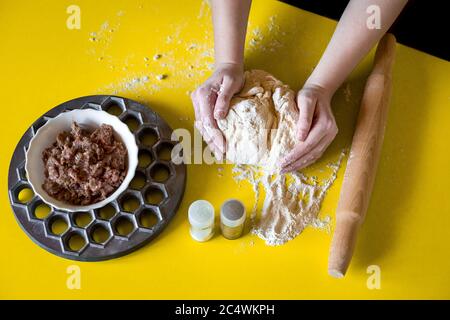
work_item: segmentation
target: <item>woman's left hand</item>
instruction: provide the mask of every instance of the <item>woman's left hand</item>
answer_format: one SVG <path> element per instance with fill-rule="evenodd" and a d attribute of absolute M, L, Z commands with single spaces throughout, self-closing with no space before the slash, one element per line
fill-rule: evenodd
<path fill-rule="evenodd" d="M 285 173 L 304 168 L 313 163 L 319 159 L 338 133 L 336 122 L 330 105 L 332 94 L 320 86 L 312 84 L 307 84 L 297 93 L 297 103 L 299 110 L 299 117 L 297 125 L 297 134 L 298 142 L 286 157 L 280 161 L 281 173 Z"/>

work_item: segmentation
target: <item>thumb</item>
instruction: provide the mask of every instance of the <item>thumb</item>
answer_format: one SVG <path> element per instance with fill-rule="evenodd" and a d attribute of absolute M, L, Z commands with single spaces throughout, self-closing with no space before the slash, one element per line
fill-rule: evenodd
<path fill-rule="evenodd" d="M 226 117 L 228 113 L 230 102 L 234 94 L 232 81 L 223 79 L 224 80 L 220 88 L 215 105 L 214 112 L 214 118 L 217 120 L 222 119 Z"/>
<path fill-rule="evenodd" d="M 299 109 L 299 116 L 297 124 L 297 132 L 298 138 L 302 141 L 304 141 L 308 135 L 309 131 L 311 127 L 312 121 L 314 114 L 316 103 L 317 102 L 315 97 L 307 96 L 300 93 L 297 98 L 298 107 Z"/>

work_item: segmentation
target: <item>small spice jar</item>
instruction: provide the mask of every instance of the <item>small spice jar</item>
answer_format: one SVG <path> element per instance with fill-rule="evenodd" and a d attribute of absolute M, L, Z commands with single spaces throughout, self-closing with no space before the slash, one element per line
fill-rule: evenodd
<path fill-rule="evenodd" d="M 202 242 L 209 240 L 213 236 L 214 232 L 214 218 L 215 214 L 213 205 L 205 200 L 197 200 L 191 204 L 188 210 L 188 218 L 191 226 L 190 229 L 190 233 L 192 238 L 197 241 Z"/>
<path fill-rule="evenodd" d="M 220 214 L 222 235 L 226 238 L 231 240 L 239 238 L 242 234 L 246 217 L 245 206 L 239 201 L 234 199 L 230 199 L 222 205 Z"/>

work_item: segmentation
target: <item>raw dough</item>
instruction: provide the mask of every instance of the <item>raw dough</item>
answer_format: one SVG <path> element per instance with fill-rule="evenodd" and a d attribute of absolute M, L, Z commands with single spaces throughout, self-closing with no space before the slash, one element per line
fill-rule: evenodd
<path fill-rule="evenodd" d="M 218 121 L 218 126 L 224 134 L 227 145 L 226 157 L 231 163 L 257 165 L 270 172 L 275 171 L 278 167 L 277 163 L 296 143 L 295 130 L 298 113 L 294 92 L 287 86 L 265 71 L 259 70 L 245 71 L 245 83 L 243 88 L 231 101 L 229 113 L 226 118 Z"/>
<path fill-rule="evenodd" d="M 282 175 L 277 172 L 278 160 L 291 150 L 296 142 L 296 124 L 298 113 L 294 92 L 281 82 L 265 71 L 254 70 L 245 72 L 245 84 L 243 89 L 232 99 L 229 114 L 225 119 L 218 121 L 219 128 L 223 131 L 227 144 L 226 158 L 237 165 L 233 170 L 236 181 L 246 181 L 250 182 L 255 193 L 255 201 L 251 215 L 252 227 L 252 232 L 262 238 L 269 245 L 281 245 L 294 238 L 302 232 L 306 226 L 310 225 L 320 228 L 327 228 L 329 219 L 322 220 L 318 217 L 321 204 L 328 190 L 337 177 L 337 172 L 344 156 L 342 152 L 336 163 L 328 165 L 329 173 L 328 178 L 320 181 L 315 177 L 309 177 L 299 172 Z M 264 202 L 258 222 L 256 218 L 261 186 L 264 190 Z"/>

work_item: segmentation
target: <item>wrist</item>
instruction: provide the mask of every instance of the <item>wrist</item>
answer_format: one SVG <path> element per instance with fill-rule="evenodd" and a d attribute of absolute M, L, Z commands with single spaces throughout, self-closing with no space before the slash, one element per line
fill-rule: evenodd
<path fill-rule="evenodd" d="M 307 85 L 314 85 L 322 88 L 323 91 L 331 97 L 333 96 L 338 89 L 342 84 L 343 81 L 336 77 L 332 78 L 334 77 L 330 75 L 323 75 L 323 72 L 319 72 L 316 68 L 304 84 Z"/>
<path fill-rule="evenodd" d="M 304 88 L 309 88 L 320 93 L 331 100 L 331 99 L 334 94 L 336 90 L 335 90 L 329 85 L 325 82 L 309 77 L 311 78 L 308 78 L 303 87 Z"/>
<path fill-rule="evenodd" d="M 232 69 L 243 72 L 244 68 L 244 66 L 242 62 L 224 61 L 216 61 L 214 67 L 215 70 L 222 69 Z"/>

